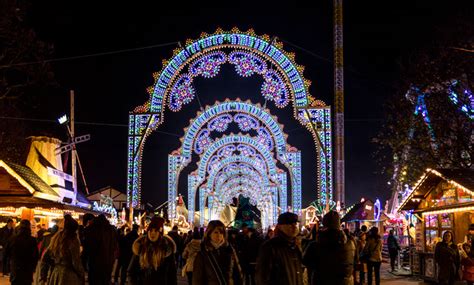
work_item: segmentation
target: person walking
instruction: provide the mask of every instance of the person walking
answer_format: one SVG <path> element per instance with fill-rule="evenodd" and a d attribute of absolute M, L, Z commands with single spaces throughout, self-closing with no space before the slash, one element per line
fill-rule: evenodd
<path fill-rule="evenodd" d="M 365 284 L 366 280 L 367 265 L 368 257 L 363 255 L 363 251 L 365 247 L 367 240 L 367 233 L 360 230 L 359 235 L 357 241 L 357 245 L 356 250 L 359 258 L 358 261 L 359 279 L 359 283 L 361 284 Z"/>
<path fill-rule="evenodd" d="M 394 234 L 394 230 L 390 230 L 389 233 L 389 235 L 387 239 L 387 245 L 389 252 L 390 260 L 391 270 L 393 273 L 396 269 L 395 268 L 395 260 L 397 259 L 399 252 L 400 248 L 399 243 L 397 238 Z"/>
<path fill-rule="evenodd" d="M 119 244 L 120 249 L 119 250 L 120 254 L 119 254 L 117 270 L 120 274 L 120 285 L 125 285 L 127 278 L 127 270 L 133 255 L 132 246 L 136 239 L 138 239 L 139 235 L 138 233 L 139 225 L 133 223 L 132 230 L 125 235 L 122 239 Z M 117 277 L 115 282 L 118 283 Z"/>
<path fill-rule="evenodd" d="M 305 252 L 303 260 L 304 264 L 309 268 L 312 273 L 310 284 L 333 285 L 352 285 L 354 281 L 353 278 L 353 272 L 356 256 L 356 246 L 354 240 L 341 230 L 339 214 L 335 211 L 329 211 L 323 218 L 323 228 L 319 233 L 317 241 L 311 243 Z"/>
<path fill-rule="evenodd" d="M 303 273 L 302 254 L 300 249 L 296 243 L 296 238 L 299 233 L 298 224 L 298 217 L 295 213 L 285 212 L 278 216 L 275 236 L 262 244 L 258 255 L 256 269 L 256 285 L 303 285 Z"/>
<path fill-rule="evenodd" d="M 31 223 L 27 220 L 22 220 L 16 232 L 7 244 L 5 253 L 6 257 L 10 259 L 10 271 L 11 269 L 10 281 L 12 285 L 32 284 L 33 280 L 33 274 L 35 271 L 39 256 L 36 240 L 31 234 Z"/>
<path fill-rule="evenodd" d="M 118 239 L 116 230 L 112 227 L 104 215 L 102 214 L 93 220 L 92 224 L 88 226 L 84 233 L 84 253 L 87 259 L 88 275 L 88 281 L 90 285 L 109 285 L 111 280 L 113 267 L 115 261 L 118 245 Z"/>
<path fill-rule="evenodd" d="M 0 229 L 0 255 L 1 265 L 0 269 L 2 270 L 2 275 L 8 275 L 10 271 L 9 268 L 9 262 L 8 258 L 5 257 L 5 250 L 8 242 L 13 235 L 14 231 L 14 222 L 12 219 L 8 219 L 6 225 Z"/>
<path fill-rule="evenodd" d="M 196 229 L 191 233 L 192 239 L 188 243 L 185 248 L 182 256 L 186 261 L 186 262 L 182 270 L 183 275 L 187 276 L 188 282 L 189 285 L 192 285 L 192 281 L 193 267 L 194 261 L 197 254 L 200 251 L 201 247 L 201 237 L 198 230 Z"/>
<path fill-rule="evenodd" d="M 176 226 L 173 226 L 172 230 L 168 232 L 168 236 L 172 238 L 176 246 L 176 251 L 175 258 L 177 265 L 178 268 L 180 263 L 182 253 L 184 248 L 184 241 L 182 237 L 179 233 L 178 230 L 178 226 L 174 225 Z"/>
<path fill-rule="evenodd" d="M 150 285 L 154 284 L 167 285 L 177 285 L 177 272 L 175 259 L 176 247 L 172 239 L 168 236 L 164 235 L 164 219 L 155 215 L 151 220 L 147 228 L 147 232 L 146 236 L 139 237 L 133 244 L 132 249 L 134 255 L 130 263 L 128 270 L 128 274 L 130 278 L 131 284 L 142 285 Z"/>
<path fill-rule="evenodd" d="M 71 216 L 67 215 L 64 220 L 64 229 L 56 234 L 51 240 L 50 245 L 43 259 L 46 259 L 46 255 L 50 255 L 50 256 L 54 262 L 54 266 L 51 275 L 48 279 L 48 284 L 53 285 L 67 284 L 68 285 L 79 285 L 84 284 L 84 276 L 85 276 L 80 255 L 80 243 L 77 232 L 78 228 L 78 224 Z M 45 276 L 41 277 L 43 281 Z"/>
<path fill-rule="evenodd" d="M 220 220 L 213 220 L 208 223 L 200 249 L 195 258 L 193 266 L 192 283 L 194 285 L 237 285 L 242 284 L 243 277 L 238 258 L 236 252 L 232 246 L 228 244 L 225 226 Z"/>
<path fill-rule="evenodd" d="M 459 279 L 460 258 L 459 252 L 457 246 L 453 243 L 454 237 L 452 232 L 448 230 L 443 233 L 442 240 L 436 244 L 435 251 L 435 261 L 438 266 L 438 283 L 441 285 L 452 285 L 455 281 Z"/>
<path fill-rule="evenodd" d="M 368 256 L 367 262 L 368 272 L 368 285 L 372 285 L 373 279 L 373 275 L 375 275 L 375 284 L 380 285 L 380 269 L 382 261 L 382 241 L 381 237 L 378 232 L 378 227 L 372 227 L 368 233 L 367 242 L 365 246 L 363 254 Z"/>

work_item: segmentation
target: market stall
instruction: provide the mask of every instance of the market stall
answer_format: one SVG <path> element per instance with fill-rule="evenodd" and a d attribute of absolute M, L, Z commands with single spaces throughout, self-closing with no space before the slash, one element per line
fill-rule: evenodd
<path fill-rule="evenodd" d="M 369 229 L 374 226 L 378 227 L 380 231 L 383 231 L 383 222 L 389 218 L 382 212 L 380 201 L 377 199 L 375 203 L 369 199 L 362 199 L 361 202 L 357 203 L 353 205 L 348 208 L 346 214 L 342 217 L 341 222 L 345 223 L 346 227 L 352 232 L 364 225 Z"/>
<path fill-rule="evenodd" d="M 66 214 L 70 214 L 73 218 L 78 219 L 85 213 L 100 214 L 92 209 L 90 202 L 78 191 L 76 198 L 77 202 L 74 204 L 70 203 L 59 194 L 28 167 L 0 160 L 0 224 L 10 218 L 17 219 L 27 219 L 48 227 L 52 226 L 56 220 L 61 218 Z"/>
<path fill-rule="evenodd" d="M 464 242 L 469 225 L 474 222 L 474 170 L 464 169 L 427 169 L 413 188 L 406 196 L 399 207 L 399 211 L 405 211 L 410 215 L 416 216 L 418 221 L 415 225 L 415 248 L 418 256 L 417 260 L 418 264 L 413 264 L 415 273 L 418 270 L 425 280 L 435 281 L 437 274 L 434 258 L 434 251 L 436 243 L 440 241 L 444 232 L 450 229 L 454 234 L 454 241 L 456 244 Z"/>

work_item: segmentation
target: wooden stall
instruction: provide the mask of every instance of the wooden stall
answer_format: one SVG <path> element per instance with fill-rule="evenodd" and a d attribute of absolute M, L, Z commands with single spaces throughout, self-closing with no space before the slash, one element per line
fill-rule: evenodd
<path fill-rule="evenodd" d="M 418 256 L 419 264 L 416 264 L 419 268 L 420 273 L 425 280 L 436 281 L 437 271 L 434 256 L 435 247 L 437 242 L 441 241 L 443 233 L 448 230 L 454 232 L 454 242 L 457 244 L 464 242 L 470 224 L 474 222 L 474 170 L 464 169 L 427 169 L 413 188 L 411 192 L 404 198 L 399 208 L 399 211 L 406 211 L 411 214 L 415 215 L 418 219 L 419 223 L 415 225 L 416 231 L 416 237 L 415 246 Z"/>

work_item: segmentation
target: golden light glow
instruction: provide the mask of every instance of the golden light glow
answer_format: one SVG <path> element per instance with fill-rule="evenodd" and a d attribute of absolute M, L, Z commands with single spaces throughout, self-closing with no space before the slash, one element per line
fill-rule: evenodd
<path fill-rule="evenodd" d="M 454 208 L 442 210 L 429 211 L 425 212 L 422 213 L 422 216 L 431 215 L 443 214 L 448 213 L 452 213 L 470 211 L 474 211 L 474 206 L 465 206 L 467 207 Z"/>
<path fill-rule="evenodd" d="M 432 173 L 446 181 L 452 185 L 456 187 L 461 189 L 470 195 L 474 195 L 474 191 L 471 190 L 467 188 L 453 180 L 448 179 L 445 177 L 439 172 L 433 169 L 427 168 L 425 172 L 420 178 L 415 185 L 410 193 L 401 204 L 398 208 L 398 212 L 399 211 L 404 207 L 407 202 L 411 200 L 411 201 L 418 202 L 422 200 L 417 198 L 412 198 L 413 194 L 417 191 L 419 186 L 424 182 L 430 173 Z"/>

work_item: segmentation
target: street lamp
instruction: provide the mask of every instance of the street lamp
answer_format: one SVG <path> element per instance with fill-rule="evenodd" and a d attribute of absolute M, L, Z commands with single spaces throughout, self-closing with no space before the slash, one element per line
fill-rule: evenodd
<path fill-rule="evenodd" d="M 67 123 L 68 123 L 69 120 L 66 114 L 63 115 L 57 119 L 59 123 L 59 124 L 63 125 Z"/>

